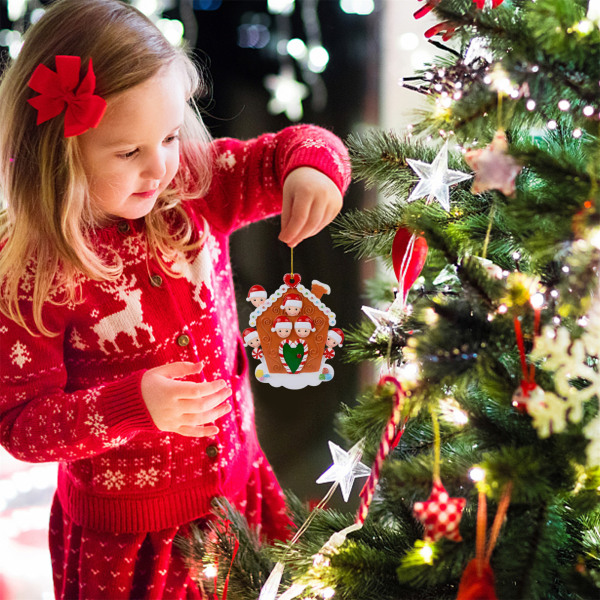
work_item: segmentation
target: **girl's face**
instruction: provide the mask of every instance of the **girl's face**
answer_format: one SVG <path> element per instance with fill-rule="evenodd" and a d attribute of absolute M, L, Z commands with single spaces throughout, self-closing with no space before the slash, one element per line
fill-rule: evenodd
<path fill-rule="evenodd" d="M 85 172 L 88 180 L 92 202 L 106 216 L 136 220 L 151 212 L 159 194 L 167 188 L 177 171 L 179 164 L 179 132 L 183 123 L 186 98 L 184 81 L 179 65 L 171 65 L 162 69 L 150 79 L 107 100 L 107 110 L 98 127 L 80 136 L 80 144 Z"/>

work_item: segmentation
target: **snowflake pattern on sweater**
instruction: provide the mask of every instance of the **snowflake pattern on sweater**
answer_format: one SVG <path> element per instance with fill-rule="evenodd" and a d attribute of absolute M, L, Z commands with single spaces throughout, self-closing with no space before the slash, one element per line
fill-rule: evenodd
<path fill-rule="evenodd" d="M 227 139 L 214 141 L 216 158 L 212 184 L 207 196 L 183 204 L 199 235 L 208 227 L 205 243 L 193 256 L 179 257 L 171 267 L 178 276 L 171 276 L 148 256 L 143 220 L 132 222 L 122 221 L 97 230 L 94 240 L 99 254 L 117 252 L 124 264 L 121 278 L 111 282 L 80 279 L 83 303 L 58 306 L 47 303 L 44 307 L 44 324 L 59 335 L 52 337 L 32 336 L 7 318 L 0 317 L 0 340 L 9 358 L 0 365 L 0 442 L 17 458 L 29 461 L 60 461 L 58 495 L 64 510 L 76 523 L 102 531 L 126 532 L 149 531 L 177 526 L 209 513 L 214 496 L 227 496 L 241 507 L 251 504 L 249 481 L 263 483 L 251 493 L 261 496 L 259 514 L 282 514 L 284 505 L 278 485 L 256 439 L 253 402 L 247 372 L 247 361 L 239 333 L 229 253 L 229 236 L 235 229 L 281 212 L 281 190 L 286 175 L 295 168 L 309 165 L 327 174 L 344 192 L 350 180 L 347 153 L 339 139 L 325 130 L 304 124 L 246 141 Z M 141 397 L 140 383 L 144 370 L 174 361 L 203 361 L 206 380 L 224 378 L 232 388 L 232 411 L 218 422 L 220 433 L 212 438 L 192 438 L 157 430 Z M 25 310 L 30 306 L 35 264 L 29 264 L 20 292 Z"/>

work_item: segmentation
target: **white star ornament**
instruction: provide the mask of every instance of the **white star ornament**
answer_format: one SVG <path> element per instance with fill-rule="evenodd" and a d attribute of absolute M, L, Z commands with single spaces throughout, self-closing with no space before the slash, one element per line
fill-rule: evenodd
<path fill-rule="evenodd" d="M 361 446 L 361 442 L 357 443 L 347 452 L 333 442 L 328 441 L 334 464 L 317 479 L 316 483 L 320 483 L 333 482 L 340 485 L 341 492 L 344 499 L 347 503 L 355 479 L 361 477 L 365 477 L 370 475 L 371 470 L 359 461 L 362 454 Z"/>
<path fill-rule="evenodd" d="M 462 172 L 448 169 L 448 145 L 446 142 L 431 164 L 421 161 L 407 158 L 406 161 L 411 168 L 421 179 L 408 198 L 408 202 L 421 198 L 427 197 L 429 202 L 435 198 L 446 211 L 450 211 L 449 194 L 449 186 L 471 178 L 472 174 L 466 174 Z"/>

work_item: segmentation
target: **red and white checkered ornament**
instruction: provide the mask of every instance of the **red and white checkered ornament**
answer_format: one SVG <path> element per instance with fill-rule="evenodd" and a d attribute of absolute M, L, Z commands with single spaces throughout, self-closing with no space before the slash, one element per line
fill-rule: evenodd
<path fill-rule="evenodd" d="M 414 516 L 423 523 L 425 529 L 424 542 L 434 542 L 444 537 L 457 542 L 462 541 L 459 529 L 459 525 L 466 502 L 466 498 L 451 498 L 439 479 L 434 479 L 433 489 L 427 501 L 414 503 L 413 510 Z"/>

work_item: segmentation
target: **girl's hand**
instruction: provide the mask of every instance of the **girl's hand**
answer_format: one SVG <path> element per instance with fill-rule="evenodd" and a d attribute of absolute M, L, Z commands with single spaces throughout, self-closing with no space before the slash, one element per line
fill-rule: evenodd
<path fill-rule="evenodd" d="M 332 221 L 342 208 L 342 195 L 337 186 L 331 179 L 316 169 L 309 167 L 299 167 L 290 172 L 285 179 L 283 187 L 283 205 L 281 217 L 281 231 L 279 239 L 290 247 L 294 247 L 305 239 L 316 234 Z"/>
<path fill-rule="evenodd" d="M 231 403 L 225 401 L 233 394 L 224 380 L 200 383 L 180 380 L 183 377 L 198 373 L 203 369 L 201 364 L 189 362 L 175 362 L 150 369 L 143 374 L 141 382 L 141 393 L 151 416 L 158 429 L 191 437 L 204 437 L 216 435 L 220 430 L 212 423 L 232 410 Z"/>

